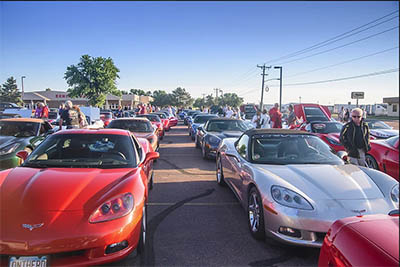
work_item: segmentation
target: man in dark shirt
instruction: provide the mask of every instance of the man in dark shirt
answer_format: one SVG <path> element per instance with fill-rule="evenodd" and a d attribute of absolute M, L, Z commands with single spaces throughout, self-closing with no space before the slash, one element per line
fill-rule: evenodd
<path fill-rule="evenodd" d="M 365 154 L 371 149 L 370 144 L 370 138 L 369 140 L 370 133 L 368 125 L 363 121 L 362 116 L 363 112 L 360 108 L 356 108 L 351 111 L 351 121 L 345 124 L 342 129 L 340 135 L 340 141 L 343 145 L 348 153 L 350 159 L 350 163 L 357 165 L 363 166 L 367 166 L 365 159 Z"/>
<path fill-rule="evenodd" d="M 59 130 L 61 130 L 64 122 L 67 127 L 67 129 L 79 128 L 79 114 L 74 108 L 73 110 L 73 105 L 71 101 L 70 102 L 69 100 L 65 102 L 65 108 L 62 113 L 60 118 L 59 125 Z"/>

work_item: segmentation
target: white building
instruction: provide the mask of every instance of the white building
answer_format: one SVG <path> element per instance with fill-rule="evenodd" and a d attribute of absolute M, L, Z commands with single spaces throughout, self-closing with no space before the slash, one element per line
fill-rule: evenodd
<path fill-rule="evenodd" d="M 399 97 L 389 97 L 387 98 L 383 98 L 383 102 L 388 104 L 387 108 L 387 112 L 388 116 L 399 116 Z"/>

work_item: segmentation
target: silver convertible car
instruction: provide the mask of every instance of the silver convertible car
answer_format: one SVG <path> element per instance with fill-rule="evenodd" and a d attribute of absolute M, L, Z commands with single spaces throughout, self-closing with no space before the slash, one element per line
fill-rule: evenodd
<path fill-rule="evenodd" d="M 222 141 L 217 153 L 217 181 L 219 185 L 228 184 L 248 213 L 248 224 L 250 231 L 254 238 L 259 239 L 269 237 L 288 244 L 316 247 L 321 247 L 325 235 L 332 223 L 338 219 L 351 216 L 373 214 L 386 214 L 399 208 L 399 185 L 396 180 L 384 173 L 371 169 L 347 164 L 338 156 L 332 152 L 328 145 L 315 135 L 309 133 L 285 129 L 254 129 L 246 131 L 240 138 L 227 138 Z"/>

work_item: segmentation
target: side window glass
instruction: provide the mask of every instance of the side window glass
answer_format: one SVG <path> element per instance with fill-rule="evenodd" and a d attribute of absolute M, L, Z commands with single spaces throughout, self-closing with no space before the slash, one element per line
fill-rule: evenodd
<path fill-rule="evenodd" d="M 236 148 L 241 157 L 245 158 L 245 159 L 249 158 L 247 156 L 248 147 L 248 143 L 249 139 L 248 135 L 243 135 L 240 139 L 238 143 L 237 144 Z"/>
<path fill-rule="evenodd" d="M 137 153 L 139 157 L 139 161 L 142 161 L 143 153 L 141 146 L 139 144 L 136 139 L 132 136 L 131 137 L 133 142 L 135 146 Z"/>

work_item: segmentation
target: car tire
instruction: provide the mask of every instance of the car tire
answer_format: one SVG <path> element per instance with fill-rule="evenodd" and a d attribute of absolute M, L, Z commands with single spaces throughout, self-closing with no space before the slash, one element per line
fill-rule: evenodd
<path fill-rule="evenodd" d="M 138 243 L 137 250 L 138 254 L 143 254 L 145 251 L 147 236 L 147 207 L 145 203 L 142 210 L 142 218 L 141 223 L 140 238 Z"/>
<path fill-rule="evenodd" d="M 220 186 L 224 186 L 226 182 L 225 182 L 223 173 L 222 162 L 220 157 L 218 157 L 217 160 L 217 167 L 216 174 L 217 184 Z"/>
<path fill-rule="evenodd" d="M 195 139 L 195 134 L 191 134 L 191 138 L 193 142 Z"/>
<path fill-rule="evenodd" d="M 208 157 L 204 144 L 201 146 L 202 158 L 206 160 L 208 159 Z"/>
<path fill-rule="evenodd" d="M 248 216 L 248 224 L 252 237 L 258 240 L 263 240 L 265 237 L 264 218 L 263 211 L 263 207 L 260 195 L 258 191 L 254 186 L 250 190 L 248 198 L 248 206 L 247 210 Z"/>
<path fill-rule="evenodd" d="M 195 135 L 195 146 L 196 148 L 200 148 L 200 145 L 199 144 L 197 135 Z"/>
<path fill-rule="evenodd" d="M 379 170 L 379 167 L 376 161 L 373 156 L 372 156 L 368 154 L 365 156 L 365 160 L 368 167 L 376 170 Z"/>

